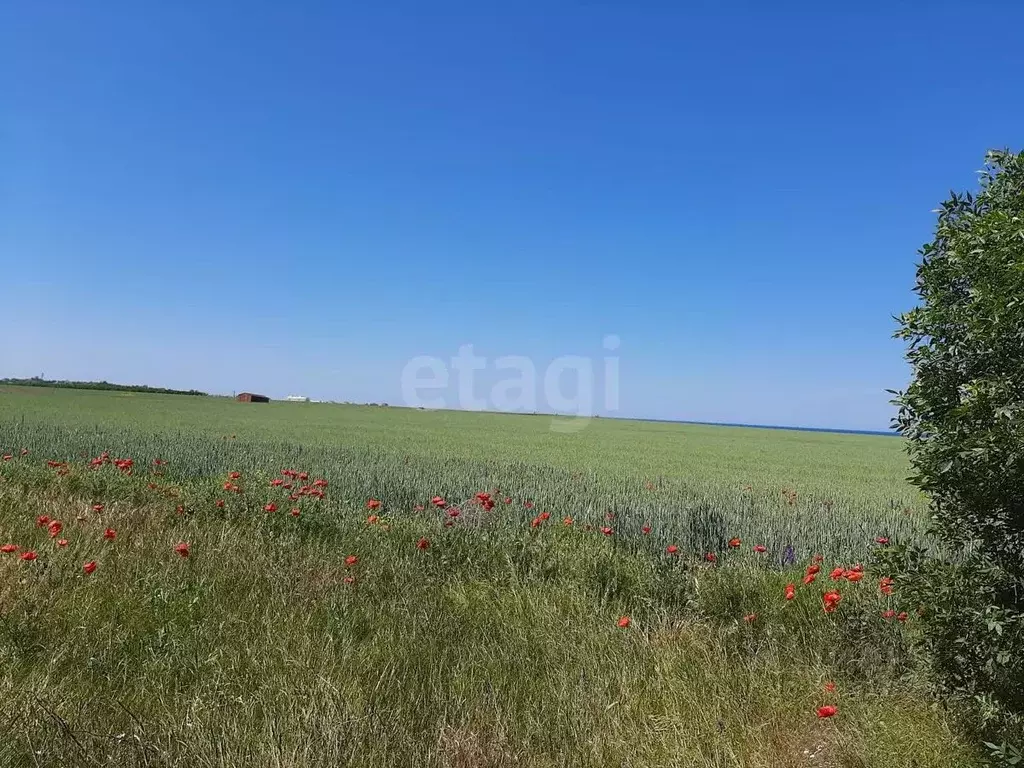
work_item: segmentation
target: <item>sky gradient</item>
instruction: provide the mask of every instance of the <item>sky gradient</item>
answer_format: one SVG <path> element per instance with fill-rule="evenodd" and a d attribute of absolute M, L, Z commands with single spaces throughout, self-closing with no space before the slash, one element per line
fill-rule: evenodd
<path fill-rule="evenodd" d="M 952 190 L 974 189 L 986 148 L 1021 148 L 1024 7 L 1010 3 L 859 4 L 840 11 L 814 3 L 689 5 L 664 2 L 380 3 L 14 2 L 0 4 L 0 295 L 9 330 L 0 336 L 0 375 L 98 379 L 228 393 L 244 390 L 324 399 L 402 403 L 402 368 L 417 355 L 448 361 L 467 343 L 489 362 L 477 380 L 483 400 L 501 375 L 490 368 L 500 356 L 527 356 L 542 378 L 553 358 L 587 356 L 603 371 L 605 336 L 618 336 L 618 416 L 885 430 L 892 414 L 885 389 L 903 387 L 908 375 L 892 316 L 911 307 L 916 250 L 931 236 L 935 206 Z M 460 406 L 452 377 L 446 404 Z"/>

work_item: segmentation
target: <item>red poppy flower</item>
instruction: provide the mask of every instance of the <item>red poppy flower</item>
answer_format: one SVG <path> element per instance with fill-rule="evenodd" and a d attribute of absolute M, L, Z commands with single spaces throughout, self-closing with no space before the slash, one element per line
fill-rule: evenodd
<path fill-rule="evenodd" d="M 857 582 L 863 579 L 864 575 L 863 571 L 853 571 L 851 570 L 845 574 L 848 581 L 853 582 Z"/>
<path fill-rule="evenodd" d="M 265 511 L 271 513 L 276 512 L 278 507 L 272 502 L 265 505 L 264 508 Z"/>
<path fill-rule="evenodd" d="M 88 561 L 83 566 L 83 571 L 87 574 L 91 574 L 95 571 L 97 567 L 97 563 L 94 561 Z"/>
<path fill-rule="evenodd" d="M 29 454 L 29 450 L 27 448 L 23 448 L 20 453 L 22 457 Z"/>
<path fill-rule="evenodd" d="M 328 485 L 328 481 L 324 479 L 316 479 L 313 481 L 313 485 L 319 488 L 326 488 Z"/>
<path fill-rule="evenodd" d="M 524 501 L 524 506 L 526 509 L 530 509 L 534 508 L 534 503 L 531 501 L 526 501 L 525 503 Z"/>
<path fill-rule="evenodd" d="M 18 550 L 18 545 L 11 543 L 0 546 L 0 553 L 10 553 L 14 552 Z"/>
<path fill-rule="evenodd" d="M 827 681 L 824 686 L 824 690 L 829 693 L 835 692 L 836 688 L 836 684 L 831 681 Z"/>
<path fill-rule="evenodd" d="M 446 503 L 444 497 L 436 496 L 431 499 L 432 504 L 437 507 L 444 507 Z"/>
<path fill-rule="evenodd" d="M 613 530 L 611 527 L 605 526 L 600 529 L 602 534 L 606 536 L 610 536 L 613 534 Z"/>
<path fill-rule="evenodd" d="M 37 557 L 37 552 L 29 550 L 21 554 L 20 558 L 25 561 L 34 561 Z"/>
<path fill-rule="evenodd" d="M 97 503 L 92 506 L 92 510 L 96 513 L 100 513 L 104 511 L 104 505 L 102 504 Z"/>
<path fill-rule="evenodd" d="M 896 610 L 889 609 L 881 613 L 882 618 L 889 619 L 893 619 L 896 615 Z"/>
<path fill-rule="evenodd" d="M 63 548 L 67 546 L 69 542 L 65 539 L 60 539 L 56 542 L 58 546 Z"/>
<path fill-rule="evenodd" d="M 381 502 L 374 498 L 372 498 L 367 501 L 366 505 L 368 509 L 373 510 L 380 508 Z"/>
<path fill-rule="evenodd" d="M 817 708 L 817 714 L 818 718 L 823 719 L 834 717 L 838 712 L 837 706 L 827 705 Z"/>
<path fill-rule="evenodd" d="M 808 575 L 812 575 L 817 574 L 820 570 L 820 565 L 816 564 L 812 564 L 807 567 L 806 572 Z"/>
<path fill-rule="evenodd" d="M 667 554 L 671 555 L 675 555 L 678 553 L 679 549 L 677 545 L 672 544 L 667 546 L 666 550 Z"/>
<path fill-rule="evenodd" d="M 427 550 L 430 546 L 430 541 L 425 538 L 421 538 L 416 542 L 416 547 L 421 550 Z"/>
<path fill-rule="evenodd" d="M 51 538 L 56 538 L 61 532 L 63 528 L 62 522 L 58 520 L 55 520 L 50 522 L 48 526 L 48 530 Z"/>
<path fill-rule="evenodd" d="M 458 508 L 452 507 L 447 510 L 448 517 L 455 519 L 460 518 L 461 512 Z"/>
<path fill-rule="evenodd" d="M 733 537 L 728 542 L 728 547 L 734 549 L 741 547 L 741 539 L 737 537 Z"/>
<path fill-rule="evenodd" d="M 893 594 L 893 578 L 886 576 L 881 579 L 879 583 L 879 588 L 882 594 L 889 595 Z"/>
<path fill-rule="evenodd" d="M 3 461 L 9 461 L 13 459 L 13 455 L 10 454 L 6 454 L 2 456 Z"/>
<path fill-rule="evenodd" d="M 531 528 L 537 528 L 541 526 L 542 522 L 540 518 L 536 517 L 532 519 L 531 524 Z"/>
<path fill-rule="evenodd" d="M 907 621 L 909 617 L 907 613 L 905 612 L 900 612 L 896 617 L 897 621 L 903 622 Z"/>
<path fill-rule="evenodd" d="M 705 554 L 705 561 L 712 563 L 717 563 L 717 558 L 716 553 L 710 552 Z"/>
<path fill-rule="evenodd" d="M 650 525 L 646 525 L 641 528 L 642 533 L 646 535 L 650 533 L 652 529 Z"/>
<path fill-rule="evenodd" d="M 622 616 L 617 623 L 618 628 L 628 628 L 631 624 L 631 618 L 628 616 Z"/>
<path fill-rule="evenodd" d="M 749 623 L 753 623 L 757 618 L 757 613 L 752 613 L 744 616 L 743 618 L 744 622 Z"/>
<path fill-rule="evenodd" d="M 290 511 L 290 515 L 294 517 L 299 517 L 301 513 L 299 509 L 298 508 L 294 508 Z"/>
<path fill-rule="evenodd" d="M 785 590 L 785 598 L 787 601 L 795 599 L 795 585 L 791 583 L 786 585 Z"/>
<path fill-rule="evenodd" d="M 550 513 L 545 511 L 540 514 L 539 517 L 542 521 L 547 521 L 550 517 Z"/>
<path fill-rule="evenodd" d="M 572 526 L 574 521 L 572 517 L 571 517 L 566 516 L 563 520 L 563 525 L 567 527 Z"/>
<path fill-rule="evenodd" d="M 111 528 L 106 528 L 103 535 L 105 540 L 113 540 L 116 538 L 117 534 L 115 530 Z"/>
<path fill-rule="evenodd" d="M 351 576 L 347 576 L 343 578 L 343 583 L 347 585 L 349 585 L 354 584 L 356 580 L 355 577 Z"/>
<path fill-rule="evenodd" d="M 378 522 L 378 516 L 374 514 L 372 514 L 367 517 L 367 523 L 370 524 L 374 524 Z"/>
<path fill-rule="evenodd" d="M 816 578 L 816 573 L 807 573 L 803 579 L 803 584 L 806 585 L 813 583 Z"/>
<path fill-rule="evenodd" d="M 50 522 L 50 518 L 45 515 L 37 517 L 36 526 L 40 528 L 47 526 Z"/>
<path fill-rule="evenodd" d="M 824 612 L 829 613 L 834 612 L 842 598 L 839 592 L 833 590 L 829 592 L 824 593 L 822 597 Z"/>
<path fill-rule="evenodd" d="M 830 576 L 830 580 L 837 581 L 843 578 L 846 572 L 844 568 L 840 567 L 836 567 L 831 571 Z"/>
<path fill-rule="evenodd" d="M 299 480 L 304 481 L 302 482 L 307 481 L 309 476 L 307 472 L 300 472 L 297 476 Z"/>
<path fill-rule="evenodd" d="M 351 567 L 357 564 L 360 558 L 354 555 L 350 555 L 345 558 L 345 563 L 346 567 Z"/>
<path fill-rule="evenodd" d="M 177 553 L 180 557 L 185 558 L 189 557 L 190 553 L 190 545 L 183 541 L 181 541 L 173 547 L 173 551 Z"/>
<path fill-rule="evenodd" d="M 753 551 L 757 553 L 763 553 L 767 552 L 767 547 L 765 547 L 765 546 L 760 544 L 753 547 Z"/>
<path fill-rule="evenodd" d="M 880 545 L 889 545 L 889 538 L 882 536 L 875 538 L 876 543 Z"/>
<path fill-rule="evenodd" d="M 214 503 L 216 507 L 222 509 L 225 507 L 225 501 L 223 500 L 218 500 Z"/>

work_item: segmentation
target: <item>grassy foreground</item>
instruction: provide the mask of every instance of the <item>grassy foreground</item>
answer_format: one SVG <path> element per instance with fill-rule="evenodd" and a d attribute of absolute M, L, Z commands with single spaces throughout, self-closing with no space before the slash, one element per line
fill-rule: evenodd
<path fill-rule="evenodd" d="M 602 423 L 603 434 L 576 442 L 576 460 L 528 451 L 530 418 L 318 408 L 329 428 L 297 406 L 242 411 L 223 401 L 198 416 L 173 400 L 141 395 L 122 408 L 105 392 L 92 412 L 63 393 L 22 408 L 0 399 L 0 511 L 0 570 L 0 721 L 9 725 L 0 744 L 0 765 L 261 766 L 973 766 L 977 758 L 924 688 L 909 646 L 916 620 L 883 616 L 891 604 L 869 562 L 881 520 L 869 502 L 872 492 L 892 501 L 901 490 L 885 484 L 887 439 L 862 450 L 859 438 L 778 433 Z M 766 487 L 748 491 L 761 456 L 804 456 L 786 471 L 803 480 L 793 502 Z M 726 456 L 736 433 L 753 435 L 737 452 L 738 479 L 706 456 Z M 830 491 L 811 477 L 824 453 L 845 482 Z M 637 449 L 620 453 L 620 463 L 604 472 L 602 445 L 617 438 Z M 625 483 L 636 501 L 599 502 L 600 492 Z M 820 571 L 806 584 L 816 542 L 825 544 Z M 867 469 L 843 475 L 842 455 Z M 841 595 L 835 610 L 825 611 L 829 591 Z M 464 434 L 475 418 L 493 426 Z M 592 483 L 558 485 L 578 473 Z"/>

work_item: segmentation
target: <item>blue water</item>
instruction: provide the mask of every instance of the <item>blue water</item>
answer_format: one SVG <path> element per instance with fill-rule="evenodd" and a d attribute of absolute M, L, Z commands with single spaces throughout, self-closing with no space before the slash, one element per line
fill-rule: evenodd
<path fill-rule="evenodd" d="M 900 437 L 899 433 L 891 430 L 885 431 L 859 430 L 835 428 L 827 428 L 757 424 L 710 422 L 664 419 L 635 419 L 641 421 L 709 426 L 767 429 L 778 430 L 814 432 L 847 434 L 881 436 L 888 437 Z"/>

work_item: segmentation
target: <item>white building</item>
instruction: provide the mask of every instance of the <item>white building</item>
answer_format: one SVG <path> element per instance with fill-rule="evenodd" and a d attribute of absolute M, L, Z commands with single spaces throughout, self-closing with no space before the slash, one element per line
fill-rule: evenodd
<path fill-rule="evenodd" d="M 307 403 L 311 401 L 308 397 L 296 395 L 290 395 L 285 398 L 285 402 L 298 402 Z"/>

